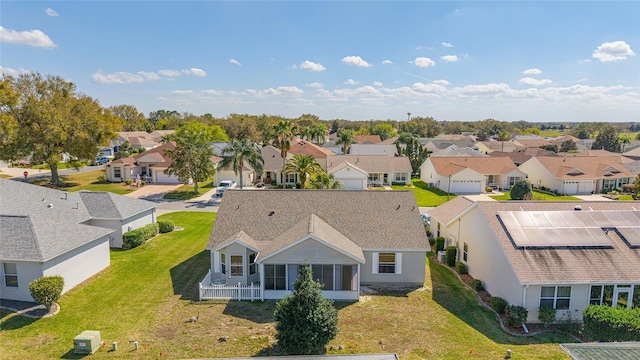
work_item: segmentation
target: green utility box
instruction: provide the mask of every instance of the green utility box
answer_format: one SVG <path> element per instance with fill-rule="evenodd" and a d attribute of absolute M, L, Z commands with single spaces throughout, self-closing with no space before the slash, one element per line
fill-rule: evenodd
<path fill-rule="evenodd" d="M 98 349 L 101 344 L 101 337 L 99 331 L 92 331 L 88 330 L 83 332 L 74 338 L 74 353 L 79 354 L 93 354 Z"/>

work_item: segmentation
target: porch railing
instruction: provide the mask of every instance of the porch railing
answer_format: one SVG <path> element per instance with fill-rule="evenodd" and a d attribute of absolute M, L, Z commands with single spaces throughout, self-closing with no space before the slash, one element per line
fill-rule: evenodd
<path fill-rule="evenodd" d="M 203 281 L 199 283 L 199 300 L 240 300 L 238 301 L 246 300 L 253 301 L 260 300 L 264 300 L 262 290 L 260 284 L 256 284 L 252 283 L 243 287 L 240 283 L 233 285 L 224 283 L 222 284 L 216 284 L 211 282 L 211 270 L 209 270 Z"/>

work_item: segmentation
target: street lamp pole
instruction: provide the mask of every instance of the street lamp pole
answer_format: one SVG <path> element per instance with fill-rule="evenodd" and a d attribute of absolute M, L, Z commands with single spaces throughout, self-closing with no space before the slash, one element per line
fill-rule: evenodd
<path fill-rule="evenodd" d="M 411 113 L 409 112 L 407 112 L 408 117 L 408 121 L 410 121 L 410 119 Z"/>

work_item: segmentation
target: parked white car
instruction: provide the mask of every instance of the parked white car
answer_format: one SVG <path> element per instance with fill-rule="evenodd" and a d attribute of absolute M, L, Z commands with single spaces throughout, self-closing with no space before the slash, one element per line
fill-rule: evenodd
<path fill-rule="evenodd" d="M 221 181 L 219 185 L 218 186 L 216 193 L 217 196 L 222 196 L 225 190 L 230 189 L 236 188 L 236 182 L 228 180 L 224 180 L 226 181 Z"/>

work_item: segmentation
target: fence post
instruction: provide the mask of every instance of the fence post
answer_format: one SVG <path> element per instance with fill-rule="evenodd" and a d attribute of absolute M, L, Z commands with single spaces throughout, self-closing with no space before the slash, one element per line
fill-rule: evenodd
<path fill-rule="evenodd" d="M 242 301 L 241 287 L 241 283 L 239 281 L 238 283 L 238 301 Z"/>
<path fill-rule="evenodd" d="M 200 281 L 199 286 L 199 301 L 202 301 L 202 284 Z"/>
<path fill-rule="evenodd" d="M 254 300 L 254 289 L 253 282 L 251 282 L 250 293 L 251 291 L 250 297 L 250 301 L 253 302 Z"/>

